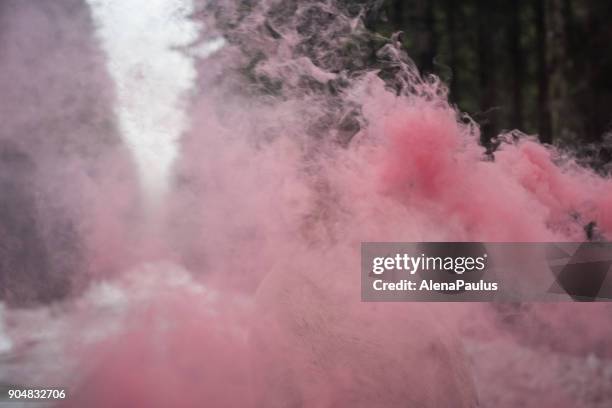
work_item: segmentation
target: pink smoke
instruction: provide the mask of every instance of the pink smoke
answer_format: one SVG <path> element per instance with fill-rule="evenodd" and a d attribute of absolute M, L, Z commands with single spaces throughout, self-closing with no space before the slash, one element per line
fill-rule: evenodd
<path fill-rule="evenodd" d="M 610 309 L 604 305 L 535 305 L 517 326 L 506 327 L 488 305 L 362 304 L 359 297 L 359 242 L 366 240 L 409 240 L 571 241 L 584 239 L 583 219 L 598 221 L 604 234 L 609 234 L 605 191 L 611 191 L 610 182 L 572 164 L 553 163 L 556 152 L 529 139 L 503 144 L 493 161 L 484 161 L 474 128 L 458 123 L 456 112 L 448 106 L 417 99 L 408 102 L 388 93 L 375 81 L 371 92 L 382 96 L 364 102 L 369 127 L 360 132 L 348 151 L 331 146 L 326 156 L 311 159 L 318 171 L 306 174 L 302 142 L 280 136 L 261 147 L 241 138 L 241 134 L 263 118 L 271 122 L 278 115 L 293 121 L 292 111 L 283 106 L 269 111 L 261 106 L 254 117 L 249 111 L 239 111 L 240 121 L 217 119 L 208 102 L 201 104 L 203 119 L 195 126 L 190 153 L 183 158 L 192 178 L 189 191 L 175 203 L 181 210 L 172 213 L 171 221 L 181 226 L 174 235 L 202 258 L 188 258 L 197 279 L 219 295 L 211 304 L 179 291 L 171 296 L 158 292 L 144 315 L 136 311 L 128 331 L 109 345 L 85 352 L 102 360 L 67 406 L 284 406 L 294 404 L 309 406 L 474 406 L 476 396 L 469 361 L 462 352 L 460 342 L 478 338 L 477 344 L 508 344 L 510 334 L 527 347 L 581 354 L 595 347 L 607 356 L 611 331 L 603 325 Z M 571 398 L 552 387 L 551 396 L 534 398 L 502 388 L 513 374 L 504 370 L 497 381 L 476 377 L 481 398 L 493 399 L 505 392 L 512 394 L 498 405 L 565 403 Z M 568 312 L 581 315 L 579 331 L 563 320 Z M 497 365 L 476 361 L 477 374 L 497 370 Z M 237 314 L 235 302 L 246 300 L 243 310 Z M 550 336 L 565 336 L 560 342 Z M 545 332 L 536 327 L 545 323 Z"/>
<path fill-rule="evenodd" d="M 159 229 L 137 229 L 118 216 L 129 206 L 135 187 L 115 182 L 122 173 L 112 173 L 113 159 L 99 161 L 114 177 L 82 181 L 86 205 L 88 261 L 98 273 L 85 294 L 65 302 L 56 311 L 63 335 L 57 337 L 62 356 L 74 362 L 61 379 L 49 375 L 43 380 L 58 385 L 69 384 L 69 399 L 59 406 L 76 407 L 287 407 L 389 407 L 393 406 L 474 407 L 479 396 L 484 406 L 571 406 L 585 402 L 554 382 L 567 365 L 595 350 L 597 360 L 609 357 L 612 351 L 609 306 L 565 304 L 508 306 L 409 303 L 387 304 L 361 303 L 359 294 L 359 246 L 362 241 L 583 241 L 585 224 L 594 220 L 606 237 L 612 235 L 612 182 L 574 164 L 571 160 L 525 136 L 516 141 L 508 134 L 493 160 L 485 160 L 475 125 L 463 123 L 436 84 L 418 82 L 419 92 L 397 94 L 372 72 L 350 79 L 318 67 L 302 55 L 292 55 L 302 38 L 289 26 L 276 44 L 248 25 L 261 23 L 264 14 L 253 13 L 236 35 L 252 36 L 269 57 L 254 75 L 277 75 L 291 85 L 284 95 L 259 94 L 226 69 L 244 64 L 235 45 L 205 63 L 192 113 L 192 129 L 183 139 L 174 192 L 166 200 L 163 214 L 151 222 L 164 225 Z M 347 107 L 359 106 L 359 129 L 345 148 L 333 141 L 334 125 L 320 125 Z M 323 81 L 344 80 L 350 84 L 339 95 L 318 94 L 299 81 L 306 74 Z M 554 356 L 560 362 L 540 375 L 532 362 L 537 356 Z M 340 27 L 357 30 L 359 23 L 342 16 Z M 529 384 L 545 384 L 527 390 L 517 377 L 529 378 Z M 415 81 L 415 73 L 403 64 L 405 77 Z M 113 301 L 99 301 L 96 291 L 106 293 Z M 510 370 L 510 356 L 523 357 Z M 567 322 L 568 313 L 578 318 Z M 308 15 L 300 8 L 295 15 Z"/>

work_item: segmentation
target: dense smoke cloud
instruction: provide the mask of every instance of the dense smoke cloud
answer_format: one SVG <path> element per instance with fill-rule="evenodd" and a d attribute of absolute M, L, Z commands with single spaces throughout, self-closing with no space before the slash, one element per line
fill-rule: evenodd
<path fill-rule="evenodd" d="M 46 320 L 48 332 L 23 359 L 45 368 L 50 347 L 63 357 L 58 369 L 40 369 L 36 382 L 70 385 L 71 397 L 64 406 L 365 406 L 472 407 L 479 398 L 482 406 L 599 405 L 604 407 L 610 396 L 571 378 L 578 372 L 593 380 L 608 380 L 610 349 L 609 306 L 576 304 L 530 305 L 371 304 L 359 302 L 359 250 L 361 241 L 585 241 L 585 226 L 594 221 L 602 238 L 612 235 L 612 183 L 552 149 L 516 132 L 500 136 L 500 147 L 490 155 L 479 144 L 479 127 L 447 103 L 445 86 L 435 78 L 421 78 L 415 66 L 392 39 L 379 38 L 368 32 L 362 23 L 374 6 L 356 9 L 339 2 L 306 2 L 214 2 L 192 17 L 204 19 L 202 41 L 224 37 L 227 45 L 201 60 L 190 112 L 190 128 L 183 137 L 171 191 L 163 202 L 163 214 L 148 222 L 164 225 L 153 235 L 138 236 L 137 251 L 126 250 L 125 234 L 136 229 L 119 218 L 139 189 L 114 172 L 130 167 L 117 144 L 101 142 L 117 133 L 86 124 L 100 115 L 61 117 L 62 135 L 73 135 L 83 148 L 100 148 L 94 156 L 78 148 L 67 160 L 55 153 L 14 160 L 25 168 L 37 168 L 48 161 L 39 183 L 61 191 L 53 202 L 65 203 L 73 224 L 87 226 L 76 241 L 88 243 L 79 254 L 87 268 L 74 268 L 69 276 L 91 275 L 87 269 L 116 269 L 112 274 L 94 275 L 86 291 L 50 308 L 3 311 L 12 327 L 6 330 L 13 343 L 23 342 L 32 326 Z M 84 86 L 98 83 L 91 72 L 79 83 L 79 64 L 88 61 L 81 50 L 71 65 L 36 65 L 42 74 L 69 75 L 77 96 L 92 97 Z M 24 14 L 14 19 L 16 38 L 28 38 L 38 18 L 52 16 L 40 4 L 10 9 Z M 83 8 L 83 28 L 61 20 L 46 27 L 72 27 L 85 38 L 92 31 L 82 3 L 58 2 L 57 16 L 62 19 Z M 34 41 L 36 48 L 1 57 L 0 63 L 27 68 L 26 59 L 41 56 L 49 35 Z M 4 117 L 31 123 L 62 105 L 54 104 Z M 542 374 L 533 369 L 533 355 L 553 357 Z M 35 381 L 11 367 L 1 381 Z M 77 171 L 84 181 L 64 187 Z M 509 370 L 506 356 L 522 355 Z M 15 95 L 35 95 L 16 84 Z M 561 389 L 565 383 L 579 384 L 574 392 Z M 534 387 L 527 393 L 517 375 Z M 70 86 L 56 95 L 70 99 Z M 94 66 L 105 79 L 102 59 Z M 83 198 L 82 211 L 71 210 Z M 56 220 L 42 213 L 37 220 Z M 15 127 L 14 134 L 29 134 Z M 72 49 L 60 41 L 55 46 Z"/>
<path fill-rule="evenodd" d="M 93 27 L 87 6 L 82 1 L 28 2 L 8 0 L 0 4 L 0 73 L 1 114 L 0 147 L 2 174 L 2 212 L 1 233 L 2 237 L 1 296 L 8 303 L 29 304 L 61 298 L 84 283 L 73 280 L 94 273 L 108 273 L 118 256 L 107 257 L 109 252 L 123 253 L 118 242 L 125 233 L 124 227 L 129 218 L 127 212 L 136 198 L 136 182 L 130 160 L 116 129 L 112 106 L 113 102 L 112 84 L 105 70 L 105 60 L 93 37 Z"/>

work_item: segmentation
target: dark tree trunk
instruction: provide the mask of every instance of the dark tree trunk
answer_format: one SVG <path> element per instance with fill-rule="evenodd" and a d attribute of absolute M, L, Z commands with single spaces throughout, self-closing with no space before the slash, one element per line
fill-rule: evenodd
<path fill-rule="evenodd" d="M 426 2 L 425 15 L 425 27 L 428 38 L 428 43 L 424 53 L 423 70 L 428 73 L 432 73 L 434 70 L 434 61 L 436 56 L 438 45 L 438 41 L 435 22 L 435 16 L 434 12 L 435 2 L 434 0 L 430 0 Z"/>
<path fill-rule="evenodd" d="M 404 1 L 397 0 L 393 2 L 392 11 L 393 12 L 392 17 L 392 21 L 395 27 L 399 29 L 403 29 L 405 25 L 404 17 Z"/>
<path fill-rule="evenodd" d="M 552 124 L 550 112 L 550 107 L 549 94 L 550 90 L 548 67 L 547 30 L 545 4 L 545 0 L 538 0 L 534 2 L 534 11 L 536 35 L 537 71 L 538 93 L 538 124 L 539 138 L 542 143 L 552 143 Z"/>
<path fill-rule="evenodd" d="M 458 49 L 456 35 L 457 37 L 456 21 L 457 13 L 456 0 L 447 0 L 447 27 L 449 39 L 450 69 L 451 67 L 452 74 L 450 82 L 450 95 L 453 101 L 457 102 L 460 98 L 459 89 L 459 72 Z"/>
<path fill-rule="evenodd" d="M 478 57 L 478 75 L 480 91 L 480 108 L 481 112 L 478 116 L 478 120 L 481 126 L 481 142 L 488 147 L 492 138 L 496 135 L 497 131 L 496 106 L 496 85 L 495 81 L 496 65 L 496 61 L 493 54 L 493 44 L 491 39 L 493 26 L 490 21 L 491 19 L 491 6 L 489 0 L 478 0 L 476 17 L 478 21 L 477 41 Z"/>
<path fill-rule="evenodd" d="M 574 9 L 572 0 L 562 0 L 562 6 L 561 11 L 563 18 L 563 28 L 565 35 L 565 47 L 569 54 L 575 47 L 575 37 L 576 39 L 575 30 L 575 20 Z"/>
<path fill-rule="evenodd" d="M 509 24 L 509 41 L 510 55 L 512 59 L 512 119 L 512 127 L 519 129 L 524 130 L 523 117 L 523 98 L 524 76 L 524 68 L 525 64 L 523 50 L 521 44 L 521 20 L 520 20 L 522 1 L 520 0 L 511 1 L 511 16 Z"/>

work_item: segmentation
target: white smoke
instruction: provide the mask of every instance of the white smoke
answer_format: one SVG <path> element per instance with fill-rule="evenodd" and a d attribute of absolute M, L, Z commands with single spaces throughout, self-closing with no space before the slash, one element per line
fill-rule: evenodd
<path fill-rule="evenodd" d="M 149 201 L 158 200 L 168 190 L 171 167 L 178 154 L 177 141 L 186 128 L 188 103 L 197 75 L 193 57 L 184 50 L 198 39 L 200 27 L 190 16 L 195 11 L 192 0 L 88 0 L 97 26 L 97 31 L 107 55 L 108 69 L 115 83 L 117 96 L 116 109 L 123 138 L 131 149 L 139 167 L 141 180 Z"/>

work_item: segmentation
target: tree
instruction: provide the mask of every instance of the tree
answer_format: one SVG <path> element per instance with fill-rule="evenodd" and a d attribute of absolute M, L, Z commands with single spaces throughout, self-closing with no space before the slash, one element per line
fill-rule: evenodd
<path fill-rule="evenodd" d="M 534 22 L 536 29 L 537 81 L 538 85 L 538 130 L 539 138 L 542 143 L 552 143 L 552 125 L 551 121 L 549 92 L 550 86 L 549 81 L 548 58 L 547 23 L 545 5 L 545 0 L 536 0 L 534 3 Z"/>

